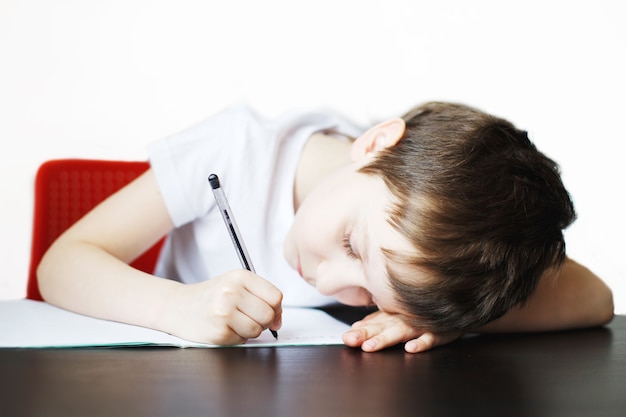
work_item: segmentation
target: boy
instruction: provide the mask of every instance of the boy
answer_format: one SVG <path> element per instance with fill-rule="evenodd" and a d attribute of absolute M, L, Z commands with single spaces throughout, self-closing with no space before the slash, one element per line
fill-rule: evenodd
<path fill-rule="evenodd" d="M 280 329 L 282 305 L 319 306 L 337 301 L 351 305 L 376 305 L 379 310 L 357 323 L 344 336 L 344 343 L 372 352 L 403 341 L 408 352 L 422 351 L 450 341 L 465 331 L 514 331 L 559 329 L 603 324 L 611 320 L 613 309 L 610 290 L 592 273 L 565 257 L 562 230 L 574 220 L 574 209 L 553 162 L 537 151 L 524 134 L 507 122 L 465 106 L 431 102 L 398 119 L 387 120 L 363 133 L 346 121 L 330 113 L 291 113 L 275 120 L 265 120 L 243 105 L 235 106 L 186 131 L 156 143 L 149 148 L 151 169 L 85 216 L 55 242 L 39 267 L 40 289 L 46 301 L 84 314 L 154 328 L 194 341 L 222 344 L 240 343 L 259 335 L 264 328 Z M 219 174 L 259 275 L 233 268 L 238 265 L 206 181 L 210 173 Z M 164 280 L 132 269 L 126 264 L 167 233 L 168 238 L 155 274 Z"/>

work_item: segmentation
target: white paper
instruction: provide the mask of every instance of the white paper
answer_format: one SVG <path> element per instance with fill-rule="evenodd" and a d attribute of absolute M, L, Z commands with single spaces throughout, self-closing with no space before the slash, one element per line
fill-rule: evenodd
<path fill-rule="evenodd" d="M 0 348 L 38 348 L 51 347 L 55 348 L 145 346 L 149 345 L 212 348 L 221 346 L 191 342 L 159 331 L 146 328 L 88 317 L 55 307 L 47 303 L 30 300 L 0 301 Z M 331 345 L 342 344 L 341 335 L 350 327 L 322 311 L 310 308 L 283 308 L 283 324 L 276 341 L 269 331 L 265 331 L 256 339 L 250 339 L 244 344 L 235 346 L 244 347 L 314 345 Z"/>

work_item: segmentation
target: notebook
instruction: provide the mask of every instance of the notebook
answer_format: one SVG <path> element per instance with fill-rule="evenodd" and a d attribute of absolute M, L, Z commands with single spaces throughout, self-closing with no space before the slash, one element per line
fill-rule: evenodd
<path fill-rule="evenodd" d="M 62 348 L 97 347 L 163 346 L 209 348 L 224 347 L 216 345 L 198 343 L 182 339 L 160 331 L 132 325 L 93 318 L 58 308 L 45 302 L 23 299 L 17 300 L 0 301 L 0 348 Z M 335 345 L 342 344 L 341 336 L 350 326 L 315 308 L 283 308 L 283 324 L 276 341 L 269 331 L 264 331 L 258 338 L 249 340 L 244 344 L 234 346 L 241 347 L 293 346 L 304 345 Z"/>

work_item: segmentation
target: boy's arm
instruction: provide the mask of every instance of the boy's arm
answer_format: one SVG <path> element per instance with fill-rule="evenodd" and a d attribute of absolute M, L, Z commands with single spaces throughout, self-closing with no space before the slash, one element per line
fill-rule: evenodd
<path fill-rule="evenodd" d="M 601 279 L 588 269 L 570 259 L 566 259 L 560 270 L 545 272 L 536 290 L 524 306 L 514 308 L 502 317 L 475 331 L 479 333 L 498 332 L 526 332 L 559 330 L 604 325 L 611 321 L 614 309 L 611 291 Z M 410 353 L 421 352 L 450 342 L 460 337 L 462 333 L 433 333 L 413 328 L 406 324 L 401 315 L 376 312 L 354 325 L 344 336 L 344 341 L 347 345 L 361 348 L 368 351 L 376 351 L 406 341 L 405 348 Z"/>
<path fill-rule="evenodd" d="M 162 305 L 177 285 L 176 282 L 158 279 L 128 266 L 129 262 L 171 230 L 173 226 L 157 188 L 151 169 L 104 201 L 70 227 L 52 244 L 43 257 L 37 271 L 40 291 L 46 301 L 69 310 L 96 317 L 135 324 L 149 327 L 156 316 L 158 305 Z"/>
<path fill-rule="evenodd" d="M 515 307 L 502 317 L 481 328 L 477 332 L 521 332 L 559 330 L 604 325 L 611 321 L 614 309 L 612 293 L 603 281 L 587 268 L 570 259 L 566 259 L 560 270 L 546 272 L 540 281 L 537 288 L 533 294 L 523 306 Z"/>
<path fill-rule="evenodd" d="M 171 230 L 173 226 L 153 173 L 151 169 L 107 199 L 73 225 L 55 241 L 44 256 L 38 268 L 38 280 L 41 292 L 45 300 L 60 307 L 90 316 L 153 328 L 198 342 L 225 344 L 240 343 L 259 334 L 265 328 L 277 329 L 280 325 L 282 295 L 276 287 L 258 275 L 239 269 L 228 272 L 201 283 L 186 285 L 166 279 L 161 279 L 133 268 L 127 264 Z"/>

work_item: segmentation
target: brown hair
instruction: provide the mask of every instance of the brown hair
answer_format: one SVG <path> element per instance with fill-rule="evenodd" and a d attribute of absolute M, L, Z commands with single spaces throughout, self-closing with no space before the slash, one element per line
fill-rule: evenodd
<path fill-rule="evenodd" d="M 513 306 L 524 303 L 534 290 L 545 269 L 560 266 L 565 257 L 565 244 L 562 231 L 575 220 L 573 203 L 561 180 L 558 165 L 535 148 L 525 132 L 517 129 L 509 122 L 464 105 L 432 102 L 418 107 L 403 117 L 407 126 L 406 133 L 398 144 L 381 152 L 362 172 L 381 176 L 397 201 L 390 210 L 389 222 L 412 243 L 416 250 L 414 254 L 398 253 L 383 249 L 389 261 L 388 270 L 391 285 L 402 308 L 416 319 L 415 324 L 434 331 L 466 330 L 478 327 L 501 316 Z M 429 279 L 418 284 L 408 271 L 418 271 Z"/>

